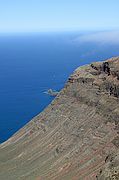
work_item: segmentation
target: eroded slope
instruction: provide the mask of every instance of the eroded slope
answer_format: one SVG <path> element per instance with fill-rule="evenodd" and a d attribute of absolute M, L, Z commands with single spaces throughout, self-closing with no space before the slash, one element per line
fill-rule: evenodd
<path fill-rule="evenodd" d="M 78 68 L 70 77 L 64 88 L 51 104 L 41 113 L 11 138 L 0 146 L 0 180 L 93 180 L 99 179 L 113 178 L 108 173 L 104 174 L 107 170 L 109 156 L 115 155 L 118 158 L 119 146 L 119 73 L 119 57 L 113 58 L 104 62 L 100 62 Z M 119 173 L 119 163 L 114 163 L 113 170 L 116 165 L 116 173 Z M 110 172 L 109 166 L 108 168 Z"/>

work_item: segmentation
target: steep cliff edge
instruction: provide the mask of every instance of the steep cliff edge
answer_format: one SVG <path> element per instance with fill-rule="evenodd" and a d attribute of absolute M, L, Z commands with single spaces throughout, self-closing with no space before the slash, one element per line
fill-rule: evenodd
<path fill-rule="evenodd" d="M 52 103 L 42 112 L 6 142 L 0 145 L 0 180 L 92 180 L 119 179 L 119 57 L 116 57 L 103 62 L 92 63 L 92 64 L 78 68 L 68 80 L 65 86 Z"/>

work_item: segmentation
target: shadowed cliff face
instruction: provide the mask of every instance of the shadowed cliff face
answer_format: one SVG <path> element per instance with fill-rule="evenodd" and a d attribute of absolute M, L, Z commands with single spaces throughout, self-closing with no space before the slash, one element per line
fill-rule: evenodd
<path fill-rule="evenodd" d="M 119 57 L 108 60 L 104 62 L 100 62 L 78 68 L 70 77 L 64 88 L 47 108 L 23 128 L 6 142 L 0 145 L 0 180 L 94 180 L 98 179 L 102 180 L 109 179 L 119 179 Z"/>

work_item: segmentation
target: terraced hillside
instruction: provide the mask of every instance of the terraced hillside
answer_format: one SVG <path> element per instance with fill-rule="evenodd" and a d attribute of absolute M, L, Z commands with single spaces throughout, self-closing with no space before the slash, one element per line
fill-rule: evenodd
<path fill-rule="evenodd" d="M 52 103 L 47 108 L 24 127 L 7 141 L 0 145 L 0 180 L 94 180 L 98 179 L 102 180 L 109 179 L 119 179 L 119 58 L 117 57 L 103 62 L 93 63 L 89 65 L 78 68 L 69 78 L 65 86 Z"/>

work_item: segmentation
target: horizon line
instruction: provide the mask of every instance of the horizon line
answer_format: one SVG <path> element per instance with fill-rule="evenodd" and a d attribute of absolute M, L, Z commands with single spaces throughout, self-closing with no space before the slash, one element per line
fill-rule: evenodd
<path fill-rule="evenodd" d="M 12 34 L 10 35 L 14 34 L 12 35 L 17 34 L 32 34 L 47 33 L 65 33 L 70 32 L 68 33 L 73 32 L 78 32 L 76 33 L 81 32 L 93 32 L 94 30 L 94 32 L 109 31 L 119 31 L 119 28 L 111 28 L 105 29 L 99 28 L 101 29 L 67 29 L 55 30 L 51 30 L 37 31 L 3 31 L 5 32 L 1 31 L 0 34 L 5 35 L 7 35 Z"/>

